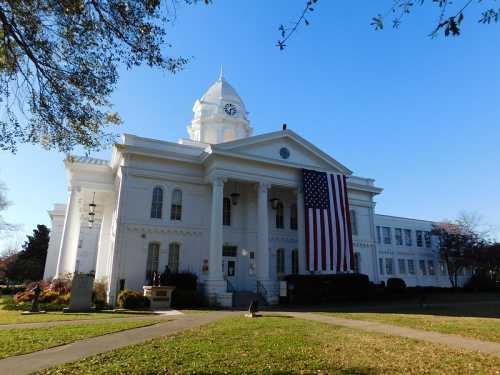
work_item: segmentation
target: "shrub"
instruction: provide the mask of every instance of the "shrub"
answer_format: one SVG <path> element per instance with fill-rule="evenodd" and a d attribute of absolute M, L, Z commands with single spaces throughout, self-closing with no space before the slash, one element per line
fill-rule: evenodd
<path fill-rule="evenodd" d="M 333 275 L 289 275 L 285 278 L 288 283 L 289 294 L 291 302 L 307 304 L 314 304 L 324 302 L 330 302 L 336 300 L 355 299 L 367 296 L 370 290 L 370 284 L 368 276 L 363 274 L 335 274 Z"/>
<path fill-rule="evenodd" d="M 471 291 L 489 292 L 498 290 L 496 286 L 496 281 L 487 275 L 479 273 L 480 274 L 474 274 L 467 282 L 464 286 L 464 289 Z"/>
<path fill-rule="evenodd" d="M 178 273 L 172 273 L 166 276 L 165 284 L 169 286 L 174 286 L 180 290 L 188 290 L 195 291 L 197 288 L 197 275 L 190 272 L 182 272 Z"/>
<path fill-rule="evenodd" d="M 191 308 L 207 306 L 207 302 L 202 294 L 195 290 L 191 290 L 175 289 L 172 294 L 172 299 L 171 303 L 173 308 Z"/>
<path fill-rule="evenodd" d="M 96 309 L 102 309 L 106 306 L 107 296 L 107 285 L 106 281 L 102 280 L 98 281 L 95 281 L 94 284 L 92 299 Z"/>
<path fill-rule="evenodd" d="M 401 293 L 405 291 L 406 289 L 406 284 L 404 280 L 400 278 L 389 278 L 387 281 L 387 290 L 391 293 Z"/>
<path fill-rule="evenodd" d="M 150 300 L 141 293 L 136 291 L 125 289 L 119 293 L 118 298 L 118 303 L 121 308 L 129 309 L 133 309 L 148 308 L 150 305 Z"/>

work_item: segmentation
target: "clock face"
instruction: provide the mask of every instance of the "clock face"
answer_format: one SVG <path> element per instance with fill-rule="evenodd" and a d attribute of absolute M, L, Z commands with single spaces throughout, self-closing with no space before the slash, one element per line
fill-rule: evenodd
<path fill-rule="evenodd" d="M 290 155 L 290 152 L 288 148 L 284 147 L 283 147 L 279 150 L 280 156 L 284 159 L 288 159 Z"/>
<path fill-rule="evenodd" d="M 237 107 L 233 104 L 229 103 L 224 106 L 224 112 L 228 115 L 233 117 L 237 115 Z"/>

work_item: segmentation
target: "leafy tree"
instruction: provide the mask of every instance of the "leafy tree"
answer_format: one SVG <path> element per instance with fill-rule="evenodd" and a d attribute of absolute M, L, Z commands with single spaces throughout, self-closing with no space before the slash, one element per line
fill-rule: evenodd
<path fill-rule="evenodd" d="M 118 67 L 123 66 L 130 68 L 143 64 L 174 73 L 178 72 L 188 62 L 188 58 L 167 56 L 163 49 L 170 46 L 166 38 L 166 26 L 175 19 L 175 9 L 178 3 L 196 4 L 198 0 L 15 0 L 0 0 L 0 83 L 1 109 L 5 116 L 0 121 L 0 149 L 14 151 L 19 143 L 37 143 L 48 149 L 54 148 L 67 153 L 76 145 L 82 145 L 86 150 L 100 149 L 115 138 L 108 128 L 121 122 L 118 114 L 112 112 L 109 98 L 118 80 Z"/>
<path fill-rule="evenodd" d="M 33 235 L 28 235 L 27 240 L 22 246 L 23 250 L 18 253 L 16 259 L 8 268 L 6 274 L 9 279 L 20 282 L 42 280 L 49 242 L 49 238 L 50 230 L 44 225 L 37 225 L 37 228 L 33 230 Z"/>
<path fill-rule="evenodd" d="M 7 223 L 3 218 L 1 213 L 7 209 L 10 204 L 10 203 L 7 198 L 6 193 L 6 188 L 4 183 L 0 181 L 0 235 L 15 228 L 12 224 Z"/>
<path fill-rule="evenodd" d="M 385 11 L 373 17 L 370 24 L 375 30 L 384 30 L 388 18 L 395 30 L 400 27 L 405 18 L 409 16 L 417 7 L 429 6 L 434 8 L 437 21 L 433 21 L 434 26 L 428 35 L 435 37 L 442 33 L 445 37 L 452 36 L 460 36 L 467 13 L 474 7 L 481 12 L 477 22 L 483 24 L 488 24 L 497 23 L 500 18 L 500 7 L 496 9 L 493 5 L 497 0 L 461 0 L 457 1 L 445 0 L 390 0 L 391 5 Z M 287 27 L 281 24 L 279 28 L 280 36 L 277 45 L 282 51 L 287 46 L 287 42 L 300 26 L 309 26 L 310 22 L 309 17 L 316 9 L 317 4 L 320 0 L 306 0 L 299 17 Z"/>

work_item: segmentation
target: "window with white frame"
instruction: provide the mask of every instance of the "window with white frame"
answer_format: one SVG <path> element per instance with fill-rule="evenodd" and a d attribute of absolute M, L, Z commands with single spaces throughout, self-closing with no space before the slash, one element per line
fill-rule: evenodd
<path fill-rule="evenodd" d="M 381 258 L 377 259 L 379 260 L 379 271 L 380 275 L 384 275 L 384 268 L 383 259 Z"/>
<path fill-rule="evenodd" d="M 427 274 L 427 270 L 425 260 L 419 260 L 419 266 L 420 272 L 422 275 L 426 275 Z"/>
<path fill-rule="evenodd" d="M 231 224 L 231 202 L 230 198 L 226 197 L 224 197 L 223 200 L 223 225 L 228 226 L 232 225 Z"/>
<path fill-rule="evenodd" d="M 408 272 L 410 275 L 414 275 L 416 274 L 415 263 L 413 259 L 408 259 L 407 264 L 408 262 Z"/>
<path fill-rule="evenodd" d="M 172 193 L 171 208 L 170 219 L 174 221 L 180 221 L 182 218 L 182 191 L 179 189 L 175 189 Z"/>
<path fill-rule="evenodd" d="M 419 230 L 417 230 L 416 233 L 416 241 L 417 247 L 423 247 L 423 232 Z"/>
<path fill-rule="evenodd" d="M 381 242 L 381 228 L 380 226 L 376 226 L 376 227 L 377 243 L 381 244 L 382 240 Z"/>
<path fill-rule="evenodd" d="M 406 274 L 406 264 L 405 259 L 398 259 L 398 262 L 399 274 L 404 275 Z"/>
<path fill-rule="evenodd" d="M 160 187 L 154 187 L 152 195 L 152 200 L 150 217 L 152 218 L 161 219 L 162 217 L 163 194 L 163 189 Z"/>
<path fill-rule="evenodd" d="M 427 248 L 431 248 L 431 235 L 430 231 L 425 231 L 424 233 L 425 247 Z"/>
<path fill-rule="evenodd" d="M 299 254 L 298 249 L 293 249 L 291 253 L 291 260 L 292 270 L 292 274 L 298 274 L 299 272 Z"/>
<path fill-rule="evenodd" d="M 296 204 L 292 204 L 290 208 L 290 229 L 293 230 L 297 230 L 298 228 L 298 215 L 297 206 Z"/>
<path fill-rule="evenodd" d="M 428 271 L 429 275 L 435 275 L 435 271 L 434 262 L 433 260 L 428 260 L 427 264 L 428 268 Z"/>
<path fill-rule="evenodd" d="M 278 202 L 276 208 L 276 228 L 281 229 L 285 228 L 284 227 L 284 206 L 282 202 Z"/>
<path fill-rule="evenodd" d="M 388 275 L 392 275 L 394 272 L 394 262 L 393 258 L 387 258 L 385 259 L 386 273 Z"/>
<path fill-rule="evenodd" d="M 285 271 L 285 258 L 284 249 L 280 248 L 281 249 L 277 249 L 276 254 L 276 266 L 277 274 L 283 274 Z"/>
<path fill-rule="evenodd" d="M 392 242 L 392 231 L 390 227 L 382 227 L 383 237 L 383 243 L 386 244 L 391 244 Z"/>
<path fill-rule="evenodd" d="M 152 283 L 155 272 L 157 275 L 158 273 L 160 243 L 149 243 L 148 248 L 147 260 L 146 267 L 146 281 L 150 286 Z"/>
<path fill-rule="evenodd" d="M 169 244 L 168 265 L 170 272 L 174 273 L 178 273 L 179 271 L 179 264 L 180 250 L 180 246 L 177 242 L 173 242 Z"/>
<path fill-rule="evenodd" d="M 401 246 L 403 245 L 403 239 L 402 228 L 395 228 L 395 237 L 396 245 Z"/>
<path fill-rule="evenodd" d="M 405 241 L 405 245 L 408 246 L 412 246 L 412 230 L 410 229 L 405 229 L 404 231 Z"/>
<path fill-rule="evenodd" d="M 350 216 L 351 222 L 352 234 L 357 236 L 358 234 L 358 229 L 357 216 L 357 212 L 354 210 L 350 210 Z"/>

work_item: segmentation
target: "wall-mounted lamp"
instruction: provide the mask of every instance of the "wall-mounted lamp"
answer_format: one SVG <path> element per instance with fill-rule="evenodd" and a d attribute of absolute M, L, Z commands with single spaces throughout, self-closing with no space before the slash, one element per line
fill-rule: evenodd
<path fill-rule="evenodd" d="M 277 209 L 279 200 L 276 198 L 272 198 L 271 200 L 270 198 L 271 208 L 273 209 Z"/>
<path fill-rule="evenodd" d="M 240 195 L 239 193 L 234 193 L 230 194 L 232 204 L 235 206 L 237 205 L 239 201 Z"/>
<path fill-rule="evenodd" d="M 90 230 L 93 226 L 95 219 L 95 210 L 96 206 L 95 201 L 95 193 L 94 191 L 92 201 L 89 205 L 89 209 L 88 226 Z"/>

